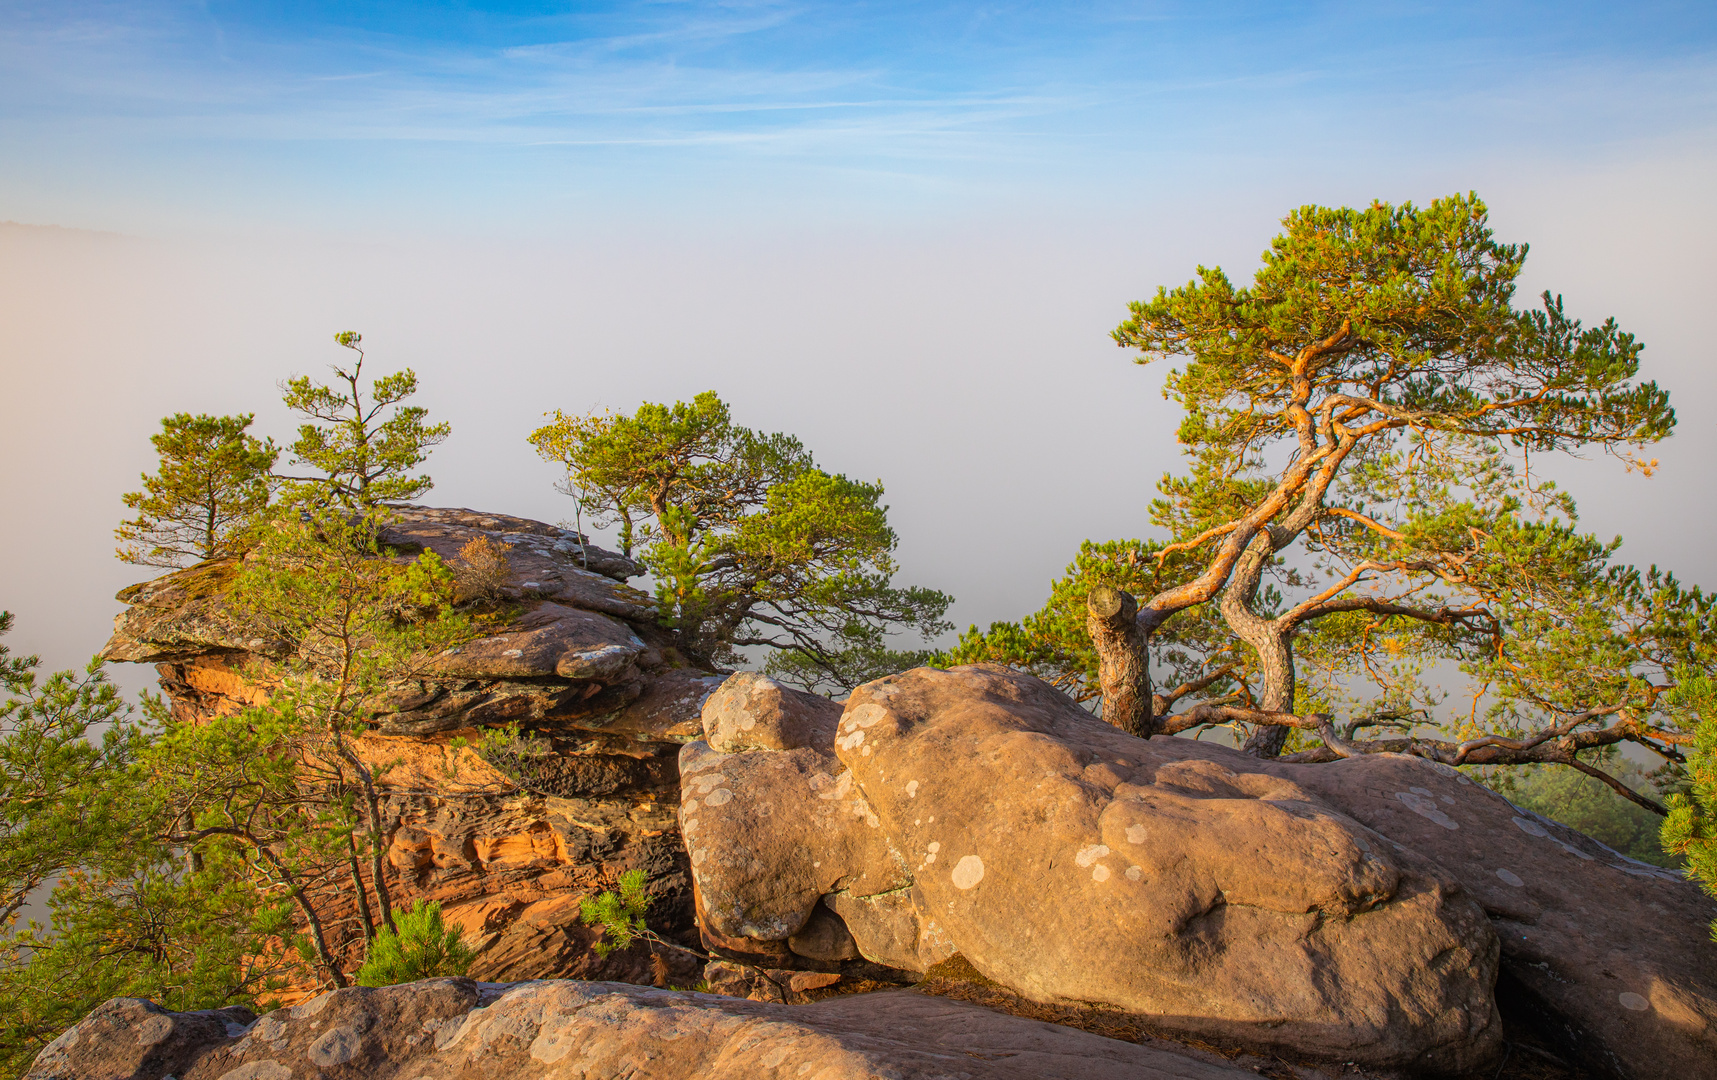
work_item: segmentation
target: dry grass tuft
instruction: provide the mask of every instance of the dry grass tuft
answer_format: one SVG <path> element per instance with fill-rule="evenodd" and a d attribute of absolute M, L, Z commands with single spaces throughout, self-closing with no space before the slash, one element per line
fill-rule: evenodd
<path fill-rule="evenodd" d="M 501 598 L 504 590 L 512 581 L 513 571 L 508 554 L 513 548 L 512 544 L 499 543 L 486 536 L 479 536 L 462 547 L 454 567 L 458 596 L 460 600 L 477 599 L 493 602 Z"/>

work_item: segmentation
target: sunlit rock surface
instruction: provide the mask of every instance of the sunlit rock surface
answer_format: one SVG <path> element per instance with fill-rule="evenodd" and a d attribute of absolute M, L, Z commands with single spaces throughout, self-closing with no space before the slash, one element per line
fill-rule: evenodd
<path fill-rule="evenodd" d="M 661 981 L 662 973 L 642 947 L 599 960 L 590 949 L 595 933 L 579 922 L 579 901 L 629 869 L 643 869 L 657 899 L 651 924 L 669 935 L 691 929 L 693 901 L 676 818 L 678 748 L 701 734 L 700 709 L 722 678 L 684 666 L 654 618 L 654 602 L 624 581 L 642 571 L 631 560 L 586 544 L 570 532 L 527 519 L 462 510 L 405 507 L 381 537 L 405 558 L 427 548 L 455 561 L 464 546 L 479 537 L 510 546 L 509 617 L 485 636 L 438 657 L 428 677 L 395 686 L 371 731 L 356 740 L 358 754 L 384 771 L 387 874 L 396 903 L 433 898 L 480 949 L 472 974 L 497 981 L 552 976 Z M 188 719 L 227 713 L 266 698 L 279 645 L 250 631 L 228 609 L 224 596 L 239 568 L 231 561 L 207 563 L 126 589 L 107 659 L 155 663 L 176 714 Z M 455 740 L 474 741 L 484 728 L 519 722 L 548 740 L 553 753 L 499 768 Z M 338 947 L 355 966 L 361 939 L 349 919 L 353 898 L 337 893 L 323 897 Z M 683 985 L 697 980 L 695 965 L 668 974 Z"/>
<path fill-rule="evenodd" d="M 999 667 L 912 671 L 859 688 L 846 703 L 831 741 L 818 745 L 734 741 L 733 701 L 753 702 L 759 728 L 775 707 L 754 683 L 712 697 L 704 715 L 706 737 L 681 750 L 681 816 L 708 941 L 763 968 L 851 966 L 840 950 L 907 972 L 926 972 L 957 956 L 985 977 L 1035 1000 L 1110 1007 L 1153 1018 L 1162 1030 L 1285 1054 L 1458 1075 L 1492 1063 L 1502 1052 L 1497 996 L 1555 1034 L 1570 1056 L 1617 1076 L 1686 1077 L 1714 1067 L 1711 905 L 1691 885 L 1526 814 L 1449 769 L 1395 754 L 1313 766 L 1268 762 L 1190 739 L 1135 740 L 1092 718 L 1044 682 Z"/>

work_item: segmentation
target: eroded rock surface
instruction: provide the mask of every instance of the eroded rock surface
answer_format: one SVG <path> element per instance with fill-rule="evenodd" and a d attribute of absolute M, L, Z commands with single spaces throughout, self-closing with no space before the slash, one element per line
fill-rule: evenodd
<path fill-rule="evenodd" d="M 43 1051 L 25 1080 L 272 1080 L 412 1077 L 416 1080 L 579 1080 L 619 1076 L 637 1080 L 876 1080 L 1239 1080 L 1255 1072 L 907 991 L 886 992 L 795 1007 L 601 982 L 544 981 L 508 987 L 443 978 L 394 988 L 338 990 L 252 1021 L 241 1009 L 214 1014 L 169 1014 L 143 1001 L 110 1001 Z"/>
<path fill-rule="evenodd" d="M 1717 1076 L 1717 948 L 1707 932 L 1717 907 L 1677 874 L 1634 861 L 1565 826 L 1524 811 L 1449 767 L 1391 753 L 1316 765 L 1276 766 L 1317 796 L 1401 846 L 1429 857 L 1459 880 L 1486 910 L 1501 939 L 1504 980 L 1500 993 L 1517 995 L 1516 1006 L 1542 1014 L 1542 1028 L 1559 1041 L 1566 1057 L 1623 1078 Z"/>
<path fill-rule="evenodd" d="M 920 973 L 951 958 L 1036 1001 L 1112 1006 L 1152 1019 L 1159 1029 L 1293 1055 L 1454 1074 L 1493 1064 L 1500 1036 L 1498 992 L 1585 1067 L 1632 1078 L 1698 1076 L 1717 1064 L 1709 901 L 1675 875 L 1633 862 L 1576 833 L 1526 814 L 1450 769 L 1398 754 L 1325 764 L 1282 764 L 1188 739 L 1135 740 L 1092 718 L 1041 681 L 996 667 L 911 672 L 862 687 L 849 698 L 831 746 L 719 753 L 708 741 L 725 723 L 706 712 L 706 738 L 682 749 L 682 815 L 707 932 L 736 959 L 752 948 L 757 968 L 827 967 L 847 936 L 868 961 Z"/>
<path fill-rule="evenodd" d="M 601 960 L 589 950 L 595 934 L 579 920 L 578 901 L 627 870 L 644 869 L 657 900 L 651 924 L 665 933 L 689 931 L 693 923 L 692 891 L 677 822 L 677 750 L 701 732 L 701 707 L 722 678 L 682 666 L 667 634 L 655 625 L 653 600 L 623 582 L 642 570 L 631 560 L 584 543 L 576 534 L 527 519 L 462 510 L 404 507 L 381 537 L 404 558 L 428 548 L 458 566 L 461 550 L 476 538 L 510 546 L 505 618 L 486 635 L 439 656 L 428 677 L 393 686 L 372 730 L 356 740 L 356 749 L 371 764 L 384 764 L 386 871 L 396 904 L 433 898 L 481 949 L 473 974 L 486 978 L 581 977 L 659 981 L 663 974 L 642 946 Z M 224 714 L 266 699 L 280 644 L 252 634 L 228 608 L 225 597 L 239 567 L 217 560 L 122 591 L 130 607 L 118 617 L 106 658 L 155 663 L 178 716 L 188 719 Z M 485 727 L 517 723 L 545 743 L 549 752 L 487 761 L 454 740 L 474 741 Z M 349 895 L 323 897 L 336 944 L 355 968 L 360 944 Z M 691 969 L 668 972 L 680 984 L 696 981 Z"/>
<path fill-rule="evenodd" d="M 945 672 L 923 669 L 866 685 L 851 695 L 831 747 L 719 753 L 704 741 L 681 750 L 682 816 L 704 916 L 722 935 L 792 943 L 821 906 L 837 914 L 865 959 L 919 972 L 959 953 L 986 977 L 1042 1001 L 1098 1003 L 1156 1017 L 1166 1029 L 1298 1054 L 1452 1072 L 1487 1062 L 1498 1049 L 1500 1026 L 1492 995 L 1498 943 L 1483 913 L 1455 879 L 1284 779 L 1173 754 L 1096 721 L 1044 682 L 1001 669 L 966 668 Z M 706 735 L 719 735 L 723 720 L 706 709 Z"/>

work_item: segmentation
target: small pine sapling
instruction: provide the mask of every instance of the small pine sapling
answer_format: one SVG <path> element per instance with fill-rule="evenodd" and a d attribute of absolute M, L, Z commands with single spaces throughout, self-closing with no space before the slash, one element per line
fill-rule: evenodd
<path fill-rule="evenodd" d="M 393 985 L 437 977 L 466 975 L 476 953 L 464 942 L 461 929 L 444 925 L 440 903 L 418 899 L 410 910 L 396 909 L 397 935 L 383 928 L 378 933 L 367 960 L 356 976 L 358 985 L 374 987 Z"/>
<path fill-rule="evenodd" d="M 645 915 L 654 898 L 646 890 L 646 873 L 639 868 L 623 872 L 618 878 L 619 892 L 606 891 L 594 897 L 587 897 L 581 901 L 581 918 L 584 924 L 601 928 L 601 937 L 593 944 L 598 957 L 605 958 L 615 951 L 628 948 L 636 939 L 708 960 L 707 955 L 666 940 L 647 927 Z"/>
<path fill-rule="evenodd" d="M 644 916 L 653 899 L 645 890 L 646 874 L 641 870 L 634 869 L 622 873 L 618 879 L 620 892 L 606 891 L 595 897 L 587 897 L 581 901 L 581 919 L 587 926 L 600 926 L 601 936 L 594 945 L 597 956 L 605 958 L 613 952 L 627 948 L 637 939 L 660 940 L 646 926 Z"/>

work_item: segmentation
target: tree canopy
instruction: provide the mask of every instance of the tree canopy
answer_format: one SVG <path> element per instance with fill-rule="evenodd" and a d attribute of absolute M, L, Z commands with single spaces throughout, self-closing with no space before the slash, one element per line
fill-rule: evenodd
<path fill-rule="evenodd" d="M 361 383 L 364 358 L 360 333 L 348 331 L 335 335 L 335 342 L 358 353 L 352 368 L 332 367 L 341 386 L 319 385 L 302 375 L 281 384 L 285 405 L 311 421 L 299 427 L 297 440 L 289 447 L 294 463 L 320 471 L 323 477 L 291 477 L 294 495 L 325 497 L 349 509 L 370 508 L 389 500 L 408 501 L 426 494 L 434 485 L 429 476 L 411 473 L 451 431 L 449 423 L 428 424 L 426 408 L 399 404 L 417 391 L 416 375 L 410 368 L 372 380 L 367 401 Z"/>
<path fill-rule="evenodd" d="M 719 396 L 705 391 L 688 403 L 642 405 L 632 416 L 603 413 L 573 416 L 558 412 L 528 438 L 541 455 L 568 470 L 561 485 L 598 527 L 617 524 L 624 553 L 637 553 L 655 580 L 658 599 L 692 654 L 714 662 L 733 662 L 743 647 L 764 646 L 784 655 L 777 668 L 806 680 L 847 687 L 910 664 L 917 656 L 887 649 L 888 632 L 909 627 L 928 637 L 942 630 L 950 598 L 931 589 L 893 586 L 895 534 L 888 524 L 882 486 L 824 472 L 799 440 L 783 433 L 765 434 L 737 425 Z"/>
<path fill-rule="evenodd" d="M 142 475 L 143 491 L 125 494 L 124 505 L 138 514 L 116 528 L 119 558 L 138 565 L 175 567 L 232 553 L 245 528 L 269 502 L 274 482 L 271 471 L 280 453 L 271 440 L 259 440 L 246 433 L 255 414 L 232 416 L 178 413 L 161 420 L 162 431 L 150 437 L 160 461 L 156 475 Z"/>
<path fill-rule="evenodd" d="M 146 701 L 148 719 L 140 722 L 95 661 L 82 672 L 64 671 L 38 678 L 36 656 L 14 657 L 0 644 L 0 830 L 0 1075 L 21 1075 L 41 1048 L 103 1001 L 116 996 L 147 996 L 172 1009 L 195 1009 L 247 1002 L 273 989 L 281 965 L 268 957 L 295 934 L 279 906 L 257 891 L 243 865 L 214 853 L 192 866 L 164 838 L 167 822 L 161 791 L 146 765 L 163 713 L 157 701 Z M 23 918 L 32 907 L 47 909 L 52 926 Z M 0 611 L 0 634 L 11 628 L 12 617 Z"/>
<path fill-rule="evenodd" d="M 1532 473 L 1535 454 L 1600 449 L 1649 472 L 1640 449 L 1670 434 L 1676 418 L 1661 387 L 1638 378 L 1641 345 L 1611 320 L 1585 327 L 1549 292 L 1530 310 L 1513 307 L 1514 285 L 1528 250 L 1494 240 L 1483 203 L 1469 194 L 1425 206 L 1304 207 L 1288 215 L 1249 285 L 1236 285 L 1221 269 L 1200 267 L 1196 280 L 1134 304 L 1113 337 L 1146 364 L 1175 359 L 1164 390 L 1185 412 L 1178 434 L 1188 469 L 1163 477 L 1148 516 L 1164 539 L 1087 546 L 1036 616 L 967 635 L 952 658 L 1019 656 L 1027 666 L 1060 665 L 1080 691 L 1102 690 L 1106 717 L 1147 735 L 1229 722 L 1249 733 L 1248 750 L 1271 756 L 1296 747 L 1308 759 L 1394 748 L 1456 763 L 1582 762 L 1578 755 L 1633 740 L 1677 764 L 1687 733 L 1665 694 L 1673 667 L 1698 662 L 1710 601 L 1666 575 L 1614 563 L 1615 547 L 1580 533 L 1573 501 Z M 1477 687 L 1465 716 L 1445 715 L 1449 738 L 1426 738 L 1441 665 L 1462 665 Z M 1200 697 L 1176 714 L 1177 695 L 1151 693 L 1148 665 L 1132 661 L 1148 650 Z M 1357 739 L 1356 732 L 1381 725 L 1402 729 L 1400 739 Z M 1137 668 L 1143 690 L 1104 676 Z M 1098 586 L 1137 593 L 1117 603 Z"/>

